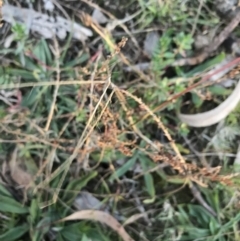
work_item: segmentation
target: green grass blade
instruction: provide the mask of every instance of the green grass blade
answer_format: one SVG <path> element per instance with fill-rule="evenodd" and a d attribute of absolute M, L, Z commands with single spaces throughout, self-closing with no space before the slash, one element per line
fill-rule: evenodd
<path fill-rule="evenodd" d="M 0 236 L 0 241 L 12 241 L 19 240 L 19 238 L 25 234 L 28 230 L 29 229 L 29 225 L 26 223 L 20 226 L 16 227 L 15 227 L 11 229 L 5 233 L 1 235 Z"/>
<path fill-rule="evenodd" d="M 0 211 L 5 212 L 16 213 L 21 214 L 25 214 L 29 212 L 28 208 L 23 206 L 18 202 L 14 200 L 14 199 L 10 197 L 4 196 L 1 193 L 0 196 Z"/>
<path fill-rule="evenodd" d="M 154 202 L 155 198 L 155 192 L 154 181 L 151 173 L 148 173 L 149 167 L 150 165 L 151 167 L 151 160 L 147 157 L 143 155 L 141 155 L 139 159 L 142 167 L 145 174 L 144 175 L 145 185 L 148 192 L 151 197 L 151 199 L 144 200 L 144 203 L 150 203 Z"/>
<path fill-rule="evenodd" d="M 124 175 L 129 169 L 133 167 L 136 162 L 136 161 L 138 157 L 139 156 L 135 153 L 132 158 L 127 161 L 126 163 L 110 176 L 109 181 L 111 182 L 115 179 L 117 179 Z"/>

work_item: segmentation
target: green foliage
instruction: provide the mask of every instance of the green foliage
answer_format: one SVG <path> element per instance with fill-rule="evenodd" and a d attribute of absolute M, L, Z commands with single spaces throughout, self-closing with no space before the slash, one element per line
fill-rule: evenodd
<path fill-rule="evenodd" d="M 23 240 L 40 241 L 53 239 L 57 241 L 88 240 L 100 241 L 121 240 L 99 223 L 87 221 L 76 221 L 69 223 L 61 223 L 55 222 L 75 211 L 74 201 L 82 189 L 94 194 L 109 212 L 121 223 L 131 220 L 124 228 L 137 240 L 190 240 L 212 240 L 221 241 L 240 240 L 239 229 L 240 216 L 237 212 L 237 191 L 209 181 L 209 188 L 200 188 L 201 195 L 206 202 L 216 213 L 216 217 L 212 215 L 194 198 L 187 186 L 186 178 L 168 166 L 163 166 L 164 158 L 175 159 L 175 154 L 157 126 L 152 126 L 153 118 L 138 122 L 145 112 L 137 102 L 129 97 L 126 98 L 126 105 L 130 113 L 118 107 L 123 105 L 115 95 L 104 112 L 107 116 L 112 109 L 118 114 L 117 126 L 119 137 L 115 144 L 106 142 L 104 147 L 96 146 L 99 140 L 88 136 L 77 152 L 80 160 L 84 159 L 84 164 L 75 158 L 62 185 L 59 189 L 62 176 L 59 174 L 33 194 L 31 188 L 26 193 L 26 203 L 23 196 L 24 191 L 8 185 L 15 192 L 13 196 L 4 185 L 0 185 L 0 241 Z M 53 103 L 56 86 L 50 86 L 58 81 L 62 82 L 75 80 L 90 79 L 95 62 L 90 59 L 98 50 L 99 39 L 83 44 L 73 41 L 71 34 L 66 41 L 58 41 L 60 56 L 55 56 L 55 44 L 50 40 L 29 38 L 27 27 L 22 24 L 15 23 L 11 30 L 14 35 L 14 48 L 1 48 L 0 53 L 3 63 L 0 67 L 0 84 L 6 90 L 18 88 L 22 95 L 20 110 L 11 113 L 1 101 L 0 106 L 0 126 L 1 130 L 0 151 L 1 171 L 6 167 L 1 163 L 8 163 L 15 145 L 19 148 L 18 160 L 22 161 L 29 173 L 42 172 L 34 181 L 36 185 L 47 180 L 56 169 L 66 161 L 73 152 L 104 88 L 100 85 L 71 84 L 58 86 L 55 103 Z M 173 95 L 187 89 L 189 78 L 202 74 L 225 58 L 225 54 L 221 53 L 194 68 L 182 67 L 168 68 L 176 59 L 193 54 L 194 32 L 210 31 L 218 21 L 208 1 L 204 1 L 204 8 L 199 8 L 199 1 L 172 1 L 140 0 L 127 2 L 128 10 L 121 1 L 117 10 L 123 15 L 139 11 L 139 14 L 125 24 L 132 33 L 131 40 L 140 40 L 139 47 L 145 33 L 157 28 L 160 35 L 158 43 L 151 60 L 152 71 L 145 72 L 150 81 L 143 82 L 142 78 L 137 79 L 135 74 L 122 73 L 122 63 L 117 56 L 110 61 L 110 68 L 115 68 L 110 80 L 140 98 L 152 110 L 166 101 Z M 175 114 L 181 104 L 179 100 L 168 105 L 164 111 L 155 113 L 166 126 L 176 143 L 177 148 L 189 163 L 201 163 L 192 154 L 186 140 L 190 139 L 191 147 L 199 152 L 207 145 L 205 152 L 209 151 L 216 155 L 206 159 L 199 158 L 210 163 L 224 165 L 223 172 L 229 173 L 228 160 L 220 157 L 219 150 L 233 152 L 239 133 L 239 108 L 228 117 L 223 128 L 214 133 L 212 127 L 199 132 L 179 123 Z M 105 137 L 103 133 L 113 137 L 114 130 L 111 124 L 114 118 L 106 124 L 102 118 L 94 129 L 96 136 Z M 219 86 L 212 86 L 207 89 L 218 98 L 224 98 L 231 91 Z M 103 40 L 104 49 L 111 52 L 108 41 L 117 42 L 115 34 L 122 34 L 117 27 L 107 41 Z M 203 101 L 196 92 L 192 91 L 192 102 L 195 108 L 202 108 Z M 130 40 L 127 44 L 127 57 L 131 59 L 131 52 L 142 54 Z M 131 134 L 136 142 L 127 146 L 128 156 L 119 151 L 123 143 L 133 141 L 127 134 Z M 50 203 L 52 196 L 59 190 L 56 203 L 42 208 L 42 203 Z M 150 155 L 159 155 L 159 163 L 150 159 Z M 56 79 L 56 68 L 60 66 L 60 79 Z M 90 73 L 82 76 L 86 65 Z M 19 88 L 19 85 L 30 83 L 29 87 Z M 108 98 L 110 87 L 102 101 Z M 133 118 L 134 124 L 129 123 L 129 117 Z M 50 126 L 46 129 L 46 123 L 50 119 Z M 92 127 L 92 122 L 88 127 L 87 134 Z M 234 184 L 240 182 L 235 177 Z M 103 64 L 100 60 L 98 68 Z M 54 114 L 50 114 L 53 108 Z M 94 120 L 99 116 L 95 115 Z"/>
<path fill-rule="evenodd" d="M 153 67 L 155 71 L 160 74 L 161 72 L 158 71 L 164 70 L 163 69 L 174 61 L 175 55 L 173 52 L 172 46 L 173 42 L 172 36 L 173 34 L 173 29 L 169 29 L 160 37 L 159 42 L 157 48 L 154 53 L 153 60 Z"/>
<path fill-rule="evenodd" d="M 198 205 L 192 204 L 178 204 L 176 209 L 168 203 L 165 203 L 165 208 L 163 212 L 158 215 L 158 219 L 162 221 L 164 226 L 162 236 L 163 240 L 169 240 L 169 238 L 173 238 L 184 241 L 189 240 L 199 241 L 202 240 L 213 240 L 217 241 L 219 240 L 223 241 L 232 240 L 231 236 L 234 232 L 234 225 L 239 221 L 240 215 L 237 214 L 233 217 L 229 217 L 228 214 L 229 210 L 224 209 L 222 205 L 226 205 L 229 199 L 222 199 L 222 191 L 228 192 L 228 190 L 220 186 L 216 186 L 212 191 L 209 189 L 200 189 L 206 198 L 207 203 L 217 212 L 217 217 L 212 216 L 204 207 Z"/>
<path fill-rule="evenodd" d="M 14 200 L 10 193 L 2 186 L 0 186 L 0 200 L 1 204 L 0 207 L 0 211 L 9 213 L 18 214 L 24 214 L 28 213 L 29 210 L 21 204 Z"/>
<path fill-rule="evenodd" d="M 25 25 L 17 23 L 15 23 L 12 27 L 12 29 L 11 29 L 14 34 L 15 40 L 17 41 L 21 41 L 25 40 L 26 36 L 27 27 Z"/>
<path fill-rule="evenodd" d="M 192 49 L 192 45 L 194 41 L 193 36 L 192 38 L 191 34 L 186 34 L 183 32 L 178 33 L 174 38 L 174 41 L 177 46 L 177 48 L 180 53 L 185 50 L 190 50 Z"/>
<path fill-rule="evenodd" d="M 0 240 L 3 241 L 12 241 L 19 240 L 19 238 L 20 238 L 27 232 L 29 228 L 28 224 L 23 224 L 23 225 L 15 227 L 14 227 L 6 232 L 4 234 L 0 235 Z"/>
<path fill-rule="evenodd" d="M 150 203 L 154 202 L 155 198 L 155 194 L 156 194 L 154 182 L 153 177 L 151 173 L 149 173 L 149 167 L 153 166 L 152 165 L 152 161 L 146 156 L 142 155 L 141 154 L 139 158 L 144 174 L 144 178 L 146 189 L 151 198 L 152 199 L 146 199 L 145 198 L 144 203 Z"/>
<path fill-rule="evenodd" d="M 88 182 L 90 181 L 97 176 L 98 173 L 95 171 L 94 171 L 80 178 L 70 181 L 65 190 L 64 194 L 62 198 L 67 203 L 72 203 L 78 194 L 81 190 L 83 188 L 86 186 L 87 186 Z"/>
<path fill-rule="evenodd" d="M 151 1 L 138 0 L 138 2 L 141 8 L 142 12 L 142 18 L 140 18 L 139 22 L 141 23 L 141 27 L 145 27 L 152 23 L 155 19 L 156 20 L 160 22 L 168 23 L 172 21 L 181 21 L 184 25 L 186 21 L 190 18 L 190 14 L 188 10 L 187 3 L 180 0 L 174 1 L 161 1 L 149 0 Z M 140 20 L 144 20 L 145 21 L 140 22 Z"/>
<path fill-rule="evenodd" d="M 203 102 L 202 98 L 198 97 L 200 96 L 195 93 L 192 93 L 192 101 L 195 106 L 196 108 L 197 106 L 197 108 L 201 106 Z"/>
<path fill-rule="evenodd" d="M 121 177 L 135 165 L 137 161 L 138 157 L 138 153 L 136 151 L 135 153 L 132 158 L 131 158 L 127 161 L 115 172 L 110 176 L 109 181 L 111 182 L 115 179 L 119 179 Z"/>

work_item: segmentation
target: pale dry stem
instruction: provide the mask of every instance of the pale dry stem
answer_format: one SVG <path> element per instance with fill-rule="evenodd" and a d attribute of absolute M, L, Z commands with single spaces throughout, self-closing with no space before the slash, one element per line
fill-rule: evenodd
<path fill-rule="evenodd" d="M 56 64 L 56 70 L 57 76 L 55 89 L 53 94 L 53 98 L 50 110 L 47 121 L 45 128 L 46 133 L 49 129 L 51 122 L 52 119 L 54 114 L 54 110 L 56 105 L 56 101 L 59 88 L 60 76 L 61 73 L 59 60 L 60 56 L 60 52 L 57 40 L 54 37 L 54 44 L 55 50 L 54 52 Z"/>

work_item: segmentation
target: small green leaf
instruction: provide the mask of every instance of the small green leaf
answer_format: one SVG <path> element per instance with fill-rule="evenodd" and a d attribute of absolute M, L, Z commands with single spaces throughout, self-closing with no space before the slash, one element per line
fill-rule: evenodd
<path fill-rule="evenodd" d="M 12 75 L 21 77 L 26 80 L 31 80 L 31 81 L 35 80 L 34 75 L 32 74 L 33 73 L 26 70 L 21 69 L 9 68 L 8 68 L 7 70 L 7 74 L 8 73 Z"/>
<path fill-rule="evenodd" d="M 30 210 L 29 210 L 31 218 L 32 223 L 34 224 L 38 216 L 39 210 L 38 204 L 36 199 L 33 199 L 31 202 Z"/>
<path fill-rule="evenodd" d="M 218 85 L 213 85 L 215 86 L 210 86 L 209 89 L 210 92 L 216 95 L 228 95 L 231 91 L 222 86 Z"/>
<path fill-rule="evenodd" d="M 181 153 L 188 154 L 190 153 L 189 149 L 185 148 L 182 144 L 176 144 L 177 147 Z"/>
<path fill-rule="evenodd" d="M 27 69 L 33 71 L 37 68 L 39 67 L 33 62 L 31 58 L 27 57 L 25 57 L 25 65 Z"/>
<path fill-rule="evenodd" d="M 1 184 L 0 185 L 0 195 L 2 195 L 7 196 L 12 198 L 12 196 L 10 192 Z"/>
<path fill-rule="evenodd" d="M 81 190 L 83 188 L 87 185 L 90 180 L 97 176 L 98 172 L 96 171 L 94 171 L 80 178 L 74 180 L 70 182 L 65 190 L 63 197 L 63 200 L 68 200 L 68 202 L 72 200 L 72 199 L 76 197 Z M 68 191 L 78 191 L 74 193 Z"/>
<path fill-rule="evenodd" d="M 191 35 L 192 34 L 186 34 L 183 32 L 178 33 L 174 39 L 175 43 L 178 45 L 179 49 L 184 50 L 189 50 L 193 47 L 191 46 L 194 41 L 194 40 Z"/>
<path fill-rule="evenodd" d="M 52 55 L 50 51 L 49 46 L 46 41 L 47 40 L 41 39 L 41 44 L 43 49 L 45 53 L 46 59 L 46 64 L 51 64 L 52 62 Z"/>
<path fill-rule="evenodd" d="M 82 122 L 86 120 L 87 112 L 87 110 L 83 109 L 78 110 L 78 113 L 76 115 L 76 122 Z"/>
<path fill-rule="evenodd" d="M 48 86 L 45 86 L 41 87 L 33 87 L 31 91 L 26 95 L 24 97 L 22 101 L 22 106 L 24 106 L 29 107 L 37 102 L 42 96 L 46 91 L 48 88 Z"/>
<path fill-rule="evenodd" d="M 143 155 L 142 154 L 139 158 L 144 172 L 144 177 L 146 188 L 148 192 L 151 197 L 150 201 L 149 199 L 148 199 L 143 202 L 147 203 L 151 203 L 154 202 L 155 198 L 155 190 L 153 178 L 151 174 L 149 172 L 148 174 L 149 168 L 149 163 L 151 163 L 151 160 L 147 157 Z"/>
<path fill-rule="evenodd" d="M 173 59 L 175 56 L 175 54 L 171 52 L 165 52 L 163 55 L 163 57 L 170 59 Z"/>
<path fill-rule="evenodd" d="M 204 64 L 199 65 L 186 74 L 185 75 L 186 77 L 190 77 L 198 73 L 201 73 L 214 66 L 219 63 L 225 59 L 226 55 L 223 51 L 222 53 L 221 53 L 214 58 L 203 63 Z"/>
<path fill-rule="evenodd" d="M 39 232 L 38 234 L 39 236 L 43 236 L 45 234 L 49 232 L 52 222 L 53 222 L 59 218 L 59 217 L 56 218 L 52 213 L 48 213 L 48 216 L 46 216 L 38 222 L 37 226 L 36 227 L 36 233 Z M 42 240 L 41 238 L 40 240 Z"/>
<path fill-rule="evenodd" d="M 217 231 L 218 231 L 221 226 L 219 225 L 215 219 L 211 218 L 211 221 L 209 223 L 209 228 L 211 232 L 211 235 L 215 235 Z"/>
<path fill-rule="evenodd" d="M 127 171 L 134 166 L 138 157 L 137 153 L 135 153 L 132 158 L 127 161 L 126 163 L 110 176 L 109 180 L 111 183 L 114 179 L 119 178 L 124 175 Z"/>
<path fill-rule="evenodd" d="M 65 67 L 73 67 L 75 66 L 83 63 L 89 59 L 89 55 L 87 54 L 82 54 L 82 55 L 65 64 Z"/>
<path fill-rule="evenodd" d="M 196 93 L 192 93 L 192 100 L 194 104 L 197 108 L 201 106 L 203 102 L 203 101 Z"/>
<path fill-rule="evenodd" d="M 38 59 L 36 60 L 43 62 L 41 63 L 46 63 L 46 57 L 45 53 L 44 48 L 42 45 L 42 43 L 40 40 L 37 45 L 34 47 L 33 52 L 34 56 Z M 40 63 L 39 64 L 40 66 Z"/>
<path fill-rule="evenodd" d="M 61 234 L 64 238 L 64 240 L 68 241 L 77 240 L 81 240 L 81 238 L 83 234 L 82 230 L 78 227 L 80 225 L 70 225 L 65 227 L 63 228 L 65 229 L 61 230 Z M 73 229 L 74 228 L 76 229 Z"/>
<path fill-rule="evenodd" d="M 81 241 L 89 241 L 88 237 L 84 234 L 83 235 Z"/>

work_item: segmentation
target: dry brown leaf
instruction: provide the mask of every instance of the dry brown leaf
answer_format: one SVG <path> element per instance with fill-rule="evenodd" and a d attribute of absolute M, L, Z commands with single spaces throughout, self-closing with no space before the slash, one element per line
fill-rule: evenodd
<path fill-rule="evenodd" d="M 18 160 L 18 156 L 17 154 L 18 150 L 16 147 L 12 154 L 11 161 L 10 159 L 9 165 L 11 176 L 14 181 L 22 187 L 26 187 L 29 186 L 29 185 L 33 179 L 32 175 L 27 172 L 21 168 L 19 163 Z"/>
<path fill-rule="evenodd" d="M 32 176 L 28 173 L 22 169 L 18 166 L 17 165 L 13 168 L 15 169 L 11 169 L 11 176 L 14 181 L 22 187 L 26 187 L 30 184 L 32 180 Z"/>
<path fill-rule="evenodd" d="M 125 230 L 123 226 L 113 217 L 109 214 L 106 213 L 102 211 L 94 210 L 85 210 L 83 211 L 79 211 L 72 214 L 58 221 L 59 222 L 69 221 L 76 220 L 87 220 L 98 221 L 107 225 L 119 234 L 119 236 L 121 236 L 124 241 L 134 241 L 128 234 Z"/>

